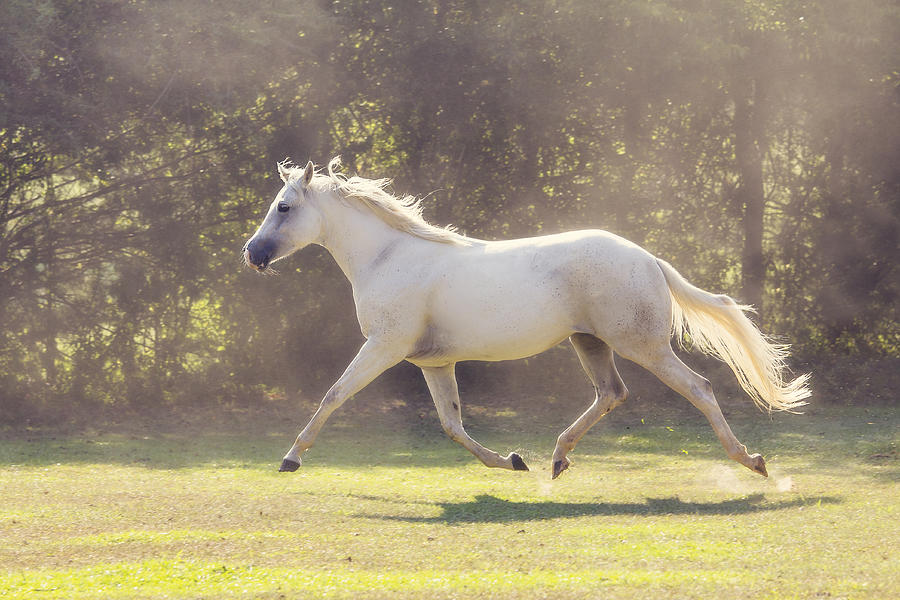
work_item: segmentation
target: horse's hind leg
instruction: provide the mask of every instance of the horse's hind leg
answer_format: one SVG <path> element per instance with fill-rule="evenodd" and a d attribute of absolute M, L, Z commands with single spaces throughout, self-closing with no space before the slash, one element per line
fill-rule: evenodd
<path fill-rule="evenodd" d="M 455 374 L 455 363 L 444 367 L 434 368 L 422 368 L 425 379 L 434 401 L 443 428 L 450 438 L 467 449 L 487 466 L 527 471 L 528 469 L 521 457 L 517 453 L 512 453 L 505 457 L 481 445 L 470 437 L 465 431 L 462 424 L 459 395 Z"/>
<path fill-rule="evenodd" d="M 627 390 L 615 366 L 612 349 L 603 341 L 593 336 L 579 333 L 571 336 L 570 340 L 586 373 L 594 386 L 595 396 L 593 403 L 581 416 L 558 437 L 552 460 L 552 479 L 556 478 L 571 464 L 567 455 L 590 428 L 615 407 L 623 402 L 627 395 Z"/>
<path fill-rule="evenodd" d="M 635 360 L 652 372 L 667 385 L 686 398 L 706 416 L 721 443 L 729 457 L 750 469 L 764 476 L 768 477 L 764 459 L 759 454 L 749 455 L 745 446 L 739 442 L 726 421 L 715 397 L 710 382 L 686 366 L 675 354 L 667 343 L 661 357 L 654 361 Z"/>

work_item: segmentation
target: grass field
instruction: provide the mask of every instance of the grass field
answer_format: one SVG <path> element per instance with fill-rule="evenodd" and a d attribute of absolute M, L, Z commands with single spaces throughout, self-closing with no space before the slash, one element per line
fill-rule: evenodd
<path fill-rule="evenodd" d="M 444 437 L 432 416 L 414 425 L 395 417 L 354 419 L 349 411 L 337 414 L 295 474 L 274 471 L 295 430 L 277 420 L 265 427 L 185 428 L 176 432 L 110 432 L 57 436 L 5 432 L 0 447 L 0 598 L 774 598 L 900 598 L 900 468 L 897 449 L 900 418 L 890 409 L 819 408 L 806 415 L 733 414 L 732 427 L 751 450 L 765 453 L 771 477 L 766 480 L 727 460 L 699 413 L 643 419 L 627 413 L 595 428 L 575 451 L 573 468 L 551 483 L 548 463 L 558 427 L 510 413 L 470 419 L 470 432 L 497 451 L 519 450 L 533 470 L 527 473 L 488 470 Z"/>

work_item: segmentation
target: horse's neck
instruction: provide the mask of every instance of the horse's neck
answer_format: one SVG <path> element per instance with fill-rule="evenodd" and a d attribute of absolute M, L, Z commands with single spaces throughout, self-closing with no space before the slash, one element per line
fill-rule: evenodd
<path fill-rule="evenodd" d="M 338 199 L 327 199 L 321 205 L 325 220 L 325 228 L 321 245 L 329 251 L 352 285 L 365 278 L 374 262 L 389 248 L 405 241 L 412 241 L 413 236 L 393 228 L 363 207 L 355 207 Z"/>

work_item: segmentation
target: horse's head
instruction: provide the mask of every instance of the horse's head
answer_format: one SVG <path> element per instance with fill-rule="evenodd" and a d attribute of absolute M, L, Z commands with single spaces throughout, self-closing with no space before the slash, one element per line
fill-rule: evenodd
<path fill-rule="evenodd" d="M 270 264 L 316 241 L 321 237 L 322 227 L 322 217 L 313 199 L 315 192 L 310 186 L 314 175 L 314 165 L 310 161 L 305 168 L 290 167 L 283 163 L 278 163 L 278 171 L 284 185 L 273 200 L 263 221 L 257 230 L 244 246 L 243 257 L 247 265 L 263 272 Z"/>

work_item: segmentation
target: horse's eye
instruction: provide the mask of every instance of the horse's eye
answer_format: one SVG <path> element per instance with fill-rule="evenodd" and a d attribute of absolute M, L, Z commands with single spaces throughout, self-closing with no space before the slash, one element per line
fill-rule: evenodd
<path fill-rule="evenodd" d="M 289 205 L 283 202 L 279 202 L 277 206 L 277 210 L 282 213 L 286 212 L 290 209 Z"/>

